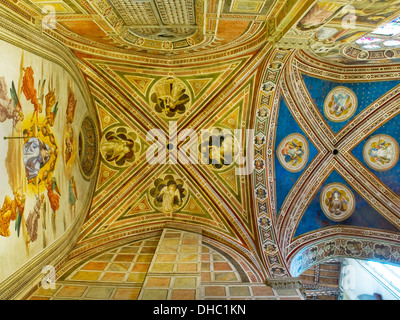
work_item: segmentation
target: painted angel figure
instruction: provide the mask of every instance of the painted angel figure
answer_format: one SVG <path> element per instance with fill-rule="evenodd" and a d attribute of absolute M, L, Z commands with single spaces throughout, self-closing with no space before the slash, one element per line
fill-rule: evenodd
<path fill-rule="evenodd" d="M 58 101 L 56 101 L 55 89 L 52 85 L 52 81 L 50 81 L 48 87 L 49 92 L 48 93 L 45 97 L 46 106 L 45 110 L 46 114 L 46 124 L 49 124 L 50 126 L 54 126 L 55 120 L 56 114 L 57 116 L 58 106 Z"/>
<path fill-rule="evenodd" d="M 292 141 L 288 142 L 287 142 L 281 152 L 285 160 L 285 162 L 292 162 L 292 165 L 295 165 L 303 155 L 304 154 L 304 150 L 303 150 L 301 145 L 299 145 Z"/>
<path fill-rule="evenodd" d="M 175 209 L 175 205 L 181 205 L 182 201 L 180 191 L 177 187 L 175 183 L 171 183 L 170 185 L 164 186 L 160 193 L 158 197 L 162 199 L 162 211 L 166 213 L 170 213 L 174 211 Z"/>
<path fill-rule="evenodd" d="M 11 98 L 7 96 L 8 90 L 7 85 L 4 77 L 0 77 L 0 122 L 4 122 L 8 119 L 12 120 L 14 128 L 16 128 L 17 123 L 23 120 L 24 118 L 21 105 L 20 105 L 15 86 L 13 81 L 10 90 Z"/>
<path fill-rule="evenodd" d="M 38 138 L 31 137 L 24 145 L 23 150 L 23 162 L 24 162 L 27 179 L 30 180 L 38 176 L 40 169 L 47 163 L 54 152 L 54 149 L 46 144 Z"/>
<path fill-rule="evenodd" d="M 369 154 L 375 161 L 383 163 L 389 163 L 393 158 L 395 154 L 395 153 L 394 149 L 391 143 L 388 143 L 384 140 L 380 140 L 376 147 L 369 150 Z"/>
<path fill-rule="evenodd" d="M 0 209 L 0 235 L 6 237 L 10 237 L 10 232 L 9 228 L 10 224 L 10 221 L 16 221 L 18 217 L 22 217 L 25 209 L 25 202 L 26 198 L 25 195 L 21 195 L 17 192 L 14 192 L 14 201 L 8 196 L 5 197 L 2 207 Z M 15 228 L 19 230 L 19 227 L 16 222 Z"/>
<path fill-rule="evenodd" d="M 333 113 L 337 116 L 338 116 L 344 112 L 345 110 L 349 108 L 349 104 L 350 96 L 347 94 L 340 92 L 333 95 L 333 104 L 330 110 L 331 113 L 334 114 Z"/>

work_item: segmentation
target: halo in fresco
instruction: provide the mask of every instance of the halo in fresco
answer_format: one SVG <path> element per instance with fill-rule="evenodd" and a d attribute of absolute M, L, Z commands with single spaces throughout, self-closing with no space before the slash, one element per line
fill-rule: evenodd
<path fill-rule="evenodd" d="M 332 183 L 323 188 L 321 193 L 320 200 L 321 207 L 326 216 L 330 219 L 334 221 L 342 221 L 348 218 L 353 213 L 355 206 L 355 199 L 353 194 L 351 190 L 344 185 L 339 183 Z"/>
<path fill-rule="evenodd" d="M 382 171 L 388 170 L 392 168 L 397 162 L 399 158 L 399 146 L 396 140 L 391 137 L 387 135 L 375 135 L 369 139 L 365 144 L 363 150 L 363 155 L 364 159 L 368 166 L 375 170 Z"/>
<path fill-rule="evenodd" d="M 277 149 L 277 156 L 279 161 L 283 167 L 289 171 L 293 172 L 297 172 L 303 169 L 307 162 L 309 154 L 309 150 L 307 141 L 303 135 L 297 134 L 292 134 L 284 138 L 279 145 Z"/>
<path fill-rule="evenodd" d="M 357 98 L 353 91 L 343 86 L 339 86 L 330 91 L 325 100 L 324 105 L 324 113 L 327 118 L 331 121 L 336 122 L 341 122 L 346 120 L 350 118 L 354 113 L 357 107 Z"/>

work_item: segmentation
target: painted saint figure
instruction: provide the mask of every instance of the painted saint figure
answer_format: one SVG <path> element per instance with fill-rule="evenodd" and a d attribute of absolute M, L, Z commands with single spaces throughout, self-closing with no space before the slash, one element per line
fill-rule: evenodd
<path fill-rule="evenodd" d="M 36 195 L 36 202 L 33 210 L 31 211 L 30 212 L 26 221 L 26 224 L 27 232 L 29 236 L 30 242 L 33 242 L 37 240 L 38 234 L 38 225 L 39 227 L 38 221 L 40 217 L 40 213 L 43 201 L 44 201 L 44 196 L 43 194 L 40 196 Z"/>
<path fill-rule="evenodd" d="M 373 159 L 376 162 L 382 163 L 383 164 L 388 163 L 392 160 L 395 155 L 395 151 L 392 144 L 384 140 L 380 140 L 377 145 L 369 150 L 369 154 Z"/>
<path fill-rule="evenodd" d="M 297 164 L 303 155 L 304 151 L 301 145 L 297 144 L 293 141 L 288 141 L 290 142 L 285 143 L 284 147 L 282 148 L 281 153 L 283 156 L 286 163 L 292 162 L 293 166 Z"/>
<path fill-rule="evenodd" d="M 34 178 L 38 175 L 41 168 L 47 163 L 54 152 L 54 149 L 46 144 L 42 141 L 37 138 L 30 137 L 23 147 L 23 162 L 24 162 L 27 179 L 30 180 Z"/>
<path fill-rule="evenodd" d="M 336 215 L 340 215 L 341 214 L 347 210 L 347 205 L 348 203 L 345 198 L 339 191 L 335 190 L 332 194 L 330 198 L 328 200 L 328 211 Z"/>
<path fill-rule="evenodd" d="M 333 98 L 333 103 L 330 109 L 331 114 L 336 114 L 334 115 L 339 116 L 346 110 L 351 106 L 350 101 L 350 95 L 343 92 L 338 92 L 333 95 L 332 100 Z"/>
<path fill-rule="evenodd" d="M 76 202 L 78 198 L 77 195 L 77 190 L 75 181 L 74 176 L 71 176 L 70 180 L 69 178 L 69 199 L 68 199 L 70 207 L 70 211 L 72 215 L 72 217 L 75 217 L 76 211 Z"/>

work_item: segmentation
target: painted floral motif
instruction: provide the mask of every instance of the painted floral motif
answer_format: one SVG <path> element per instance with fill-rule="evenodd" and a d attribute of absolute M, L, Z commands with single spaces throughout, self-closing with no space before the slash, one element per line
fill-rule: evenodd
<path fill-rule="evenodd" d="M 330 120 L 335 122 L 339 122 L 344 121 L 350 118 L 354 113 L 357 107 L 357 100 L 356 96 L 353 91 L 345 87 L 340 86 L 333 89 L 328 95 L 325 101 L 324 106 L 324 113 L 326 117 Z"/>
<path fill-rule="evenodd" d="M 350 189 L 343 185 L 338 183 L 328 184 L 322 191 L 321 194 L 321 206 L 326 216 L 330 219 L 336 221 L 341 221 L 347 219 L 352 213 L 354 209 L 355 205 L 354 195 L 352 193 Z"/>
<path fill-rule="evenodd" d="M 309 149 L 308 148 L 308 144 L 306 140 L 302 135 L 298 134 L 292 134 L 283 139 L 279 145 L 277 151 L 277 156 L 279 161 L 288 171 L 295 172 L 299 171 L 303 169 L 307 162 Z"/>
<path fill-rule="evenodd" d="M 399 147 L 397 142 L 392 137 L 385 135 L 377 135 L 370 138 L 366 143 L 363 149 L 363 154 L 365 162 L 373 169 L 381 171 L 388 170 L 390 169 L 397 163 L 399 155 Z"/>

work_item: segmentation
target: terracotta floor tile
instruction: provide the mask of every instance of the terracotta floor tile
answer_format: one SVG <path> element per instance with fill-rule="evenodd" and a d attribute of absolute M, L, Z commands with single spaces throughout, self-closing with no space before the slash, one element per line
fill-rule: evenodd
<path fill-rule="evenodd" d="M 111 263 L 108 268 L 107 271 L 118 271 L 123 272 L 128 270 L 129 269 L 130 263 L 127 263 L 122 262 L 118 263 Z"/>
<path fill-rule="evenodd" d="M 174 264 L 172 263 L 154 263 L 151 268 L 151 272 L 172 272 L 174 267 Z"/>
<path fill-rule="evenodd" d="M 163 245 L 165 246 L 160 246 L 158 249 L 158 253 L 177 253 L 178 251 L 178 245 L 167 245 L 169 246 Z"/>
<path fill-rule="evenodd" d="M 63 297 L 76 298 L 80 298 L 84 292 L 87 288 L 87 286 L 82 286 L 64 285 L 60 290 L 56 295 L 56 296 L 61 298 Z"/>
<path fill-rule="evenodd" d="M 207 262 L 210 261 L 210 255 L 208 254 L 204 254 L 204 252 L 201 256 L 201 261 Z"/>
<path fill-rule="evenodd" d="M 214 262 L 213 267 L 214 265 L 214 270 L 223 271 L 231 271 L 232 269 L 230 265 L 228 264 L 230 263 L 224 262 Z"/>
<path fill-rule="evenodd" d="M 180 289 L 177 289 L 173 290 L 171 298 L 173 300 L 194 300 L 195 298 L 196 290 Z"/>
<path fill-rule="evenodd" d="M 140 292 L 140 288 L 117 288 L 115 293 L 113 297 L 113 299 L 122 300 L 137 300 L 138 297 Z"/>
<path fill-rule="evenodd" d="M 237 281 L 237 279 L 236 275 L 232 272 L 215 272 L 214 275 L 215 281 L 220 281 L 224 282 L 225 281 Z"/>
<path fill-rule="evenodd" d="M 107 272 L 102 276 L 101 281 L 114 282 L 120 282 L 124 279 L 125 273 L 109 272 Z"/>
<path fill-rule="evenodd" d="M 174 281 L 174 283 L 173 287 L 176 288 L 194 288 L 196 287 L 197 279 L 196 277 L 176 277 Z"/>
<path fill-rule="evenodd" d="M 161 246 L 166 246 L 164 245 L 168 246 L 171 245 L 176 246 L 174 245 L 179 245 L 179 241 L 181 240 L 178 239 L 163 239 L 161 242 Z"/>
<path fill-rule="evenodd" d="M 198 253 L 199 247 L 197 246 L 181 246 L 180 249 L 180 253 Z"/>
<path fill-rule="evenodd" d="M 250 294 L 249 288 L 246 286 L 231 286 L 233 287 L 229 287 L 229 292 L 231 296 L 249 296 Z"/>
<path fill-rule="evenodd" d="M 198 256 L 197 254 L 180 254 L 179 257 L 179 261 L 182 262 L 197 262 Z"/>
<path fill-rule="evenodd" d="M 164 234 L 164 238 L 180 238 L 181 234 L 180 232 L 167 232 Z"/>
<path fill-rule="evenodd" d="M 89 270 L 100 271 L 105 269 L 105 268 L 108 264 L 108 262 L 98 262 L 92 261 L 90 262 L 89 262 L 80 269 L 83 270 Z"/>
<path fill-rule="evenodd" d="M 211 273 L 209 272 L 201 272 L 201 280 L 206 282 L 211 281 Z"/>
<path fill-rule="evenodd" d="M 198 271 L 198 267 L 196 263 L 178 263 L 177 270 L 179 272 L 194 272 Z"/>
<path fill-rule="evenodd" d="M 157 247 L 157 246 L 159 242 L 158 240 L 148 240 L 146 241 L 145 241 L 143 245 L 146 246 L 150 246 Z"/>
<path fill-rule="evenodd" d="M 265 285 L 262 286 L 252 286 L 253 295 L 256 296 L 274 296 L 273 289 Z"/>
<path fill-rule="evenodd" d="M 155 259 L 156 262 L 174 262 L 177 256 L 177 254 L 157 254 L 156 258 Z"/>
<path fill-rule="evenodd" d="M 90 287 L 85 295 L 85 298 L 99 299 L 103 299 L 108 300 L 113 292 L 114 290 L 114 288 L 106 287 Z"/>
<path fill-rule="evenodd" d="M 140 251 L 140 253 L 154 253 L 156 251 L 156 247 L 142 247 Z"/>
<path fill-rule="evenodd" d="M 101 273 L 102 272 L 86 271 L 79 271 L 70 279 L 77 280 L 92 281 L 96 281 L 99 277 Z"/>
<path fill-rule="evenodd" d="M 134 272 L 146 272 L 148 269 L 150 264 L 148 263 L 135 263 L 132 268 L 131 271 Z"/>
<path fill-rule="evenodd" d="M 199 240 L 197 239 L 182 239 L 181 244 L 184 245 L 197 245 L 199 244 Z"/>
<path fill-rule="evenodd" d="M 49 297 L 53 295 L 58 289 L 61 286 L 57 284 L 55 289 L 48 288 L 50 289 L 46 289 L 42 287 L 40 287 L 36 290 L 35 295 L 38 296 L 44 296 Z"/>
<path fill-rule="evenodd" d="M 163 300 L 167 299 L 168 290 L 158 289 L 142 289 L 143 291 L 142 299 L 145 300 Z"/>
<path fill-rule="evenodd" d="M 171 280 L 171 278 L 167 277 L 149 277 L 147 281 L 146 286 L 148 288 L 155 287 L 168 288 Z"/>
<path fill-rule="evenodd" d="M 205 289 L 205 295 L 208 296 L 226 296 L 225 286 L 206 286 Z"/>
<path fill-rule="evenodd" d="M 206 263 L 202 262 L 201 265 L 201 270 L 204 271 L 209 271 L 210 269 L 210 263 Z"/>
<path fill-rule="evenodd" d="M 141 255 L 137 256 L 136 262 L 151 262 L 153 257 L 153 255 L 151 254 L 139 254 Z"/>
<path fill-rule="evenodd" d="M 142 283 L 144 281 L 146 274 L 147 273 L 130 273 L 128 277 L 127 282 L 135 282 Z"/>

